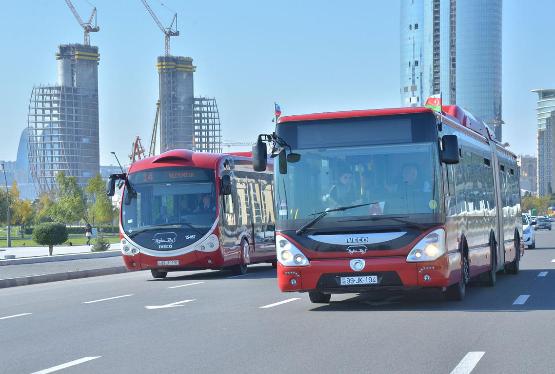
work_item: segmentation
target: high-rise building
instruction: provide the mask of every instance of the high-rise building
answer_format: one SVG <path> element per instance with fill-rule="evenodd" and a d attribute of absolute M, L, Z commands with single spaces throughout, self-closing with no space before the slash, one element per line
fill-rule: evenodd
<path fill-rule="evenodd" d="M 444 104 L 457 104 L 467 109 L 492 127 L 499 141 L 502 137 L 502 92 L 501 88 L 502 16 L 502 0 L 476 0 L 468 1 L 446 0 L 407 0 L 402 2 L 401 11 L 401 60 L 400 64 L 401 80 L 401 98 L 403 106 L 422 106 L 428 96 L 441 93 Z"/>
<path fill-rule="evenodd" d="M 194 144 L 193 149 L 198 152 L 222 153 L 221 130 L 219 112 L 215 98 L 199 97 L 194 97 Z"/>
<path fill-rule="evenodd" d="M 537 110 L 536 108 L 537 118 L 537 146 L 538 162 L 537 177 L 538 193 L 542 196 L 548 194 L 550 189 L 553 191 L 555 184 L 552 183 L 553 177 L 553 167 L 555 166 L 553 162 L 553 156 L 555 153 L 553 147 L 555 144 L 553 141 L 554 132 L 553 127 L 555 123 L 553 119 L 553 113 L 555 113 L 555 89 L 536 89 L 531 92 L 538 93 Z"/>
<path fill-rule="evenodd" d="M 57 86 L 38 86 L 33 88 L 30 99 L 28 116 L 29 148 L 29 163 L 32 177 L 40 192 L 50 191 L 55 184 L 56 173 L 63 172 L 68 176 L 75 176 L 80 185 L 85 185 L 89 179 L 99 172 L 99 125 L 98 92 L 98 66 L 99 56 L 97 47 L 79 44 L 60 45 L 56 57 L 58 61 L 58 73 Z"/>
<path fill-rule="evenodd" d="M 194 94 L 194 87 L 193 74 L 196 67 L 192 65 L 193 60 L 189 57 L 173 56 L 166 56 L 157 58 L 157 66 L 159 74 L 160 125 L 160 152 L 181 148 L 189 149 L 193 148 L 194 131 L 193 118 Z"/>
<path fill-rule="evenodd" d="M 529 155 L 520 155 L 517 160 L 520 167 L 520 188 L 531 193 L 536 196 L 537 192 L 537 157 Z"/>

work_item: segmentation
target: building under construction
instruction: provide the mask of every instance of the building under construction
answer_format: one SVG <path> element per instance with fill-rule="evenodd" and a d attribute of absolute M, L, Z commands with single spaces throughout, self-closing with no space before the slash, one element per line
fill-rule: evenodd
<path fill-rule="evenodd" d="M 196 151 L 201 152 L 222 153 L 222 145 L 220 121 L 217 104 L 215 98 L 195 97 L 193 110 L 194 118 L 193 125 L 194 123 L 194 136 L 193 149 Z"/>
<path fill-rule="evenodd" d="M 99 121 L 98 98 L 98 66 L 99 58 L 98 47 L 80 44 L 60 45 L 56 58 L 58 62 L 58 70 L 57 85 L 34 87 L 31 94 L 28 116 L 29 148 L 29 160 L 32 177 L 40 192 L 50 191 L 55 184 L 56 173 L 63 172 L 69 176 L 75 176 L 80 185 L 85 185 L 88 179 L 99 173 Z"/>

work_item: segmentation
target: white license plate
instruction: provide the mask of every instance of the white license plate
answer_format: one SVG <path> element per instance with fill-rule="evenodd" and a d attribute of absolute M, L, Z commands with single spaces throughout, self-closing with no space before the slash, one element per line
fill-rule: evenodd
<path fill-rule="evenodd" d="M 160 266 L 175 266 L 179 265 L 179 261 L 177 260 L 160 260 L 156 263 Z"/>
<path fill-rule="evenodd" d="M 368 276 L 362 276 L 344 277 L 340 277 L 340 282 L 341 286 L 359 285 L 378 284 L 378 276 L 376 275 L 372 275 Z"/>

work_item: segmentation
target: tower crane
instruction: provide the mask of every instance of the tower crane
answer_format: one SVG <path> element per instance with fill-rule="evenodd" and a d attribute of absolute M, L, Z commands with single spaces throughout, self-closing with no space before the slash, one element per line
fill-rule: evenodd
<path fill-rule="evenodd" d="M 177 29 L 177 13 L 175 13 L 171 22 L 168 27 L 164 27 L 163 25 L 154 12 L 151 8 L 146 0 L 141 0 L 146 9 L 153 19 L 159 28 L 165 35 L 165 56 L 170 56 L 170 38 L 173 36 L 179 36 L 179 32 Z"/>
<path fill-rule="evenodd" d="M 89 33 L 93 32 L 97 32 L 101 29 L 97 24 L 97 11 L 96 7 L 94 7 L 90 16 L 87 22 L 84 22 L 71 1 L 72 0 L 65 0 L 65 2 L 84 31 L 84 45 L 90 45 L 90 40 Z M 92 23 L 94 19 L 94 27 Z"/>
<path fill-rule="evenodd" d="M 150 157 L 155 155 L 156 146 L 157 138 L 158 126 L 160 110 L 160 100 L 158 100 L 156 104 L 156 112 L 155 117 L 151 139 L 148 156 Z"/>

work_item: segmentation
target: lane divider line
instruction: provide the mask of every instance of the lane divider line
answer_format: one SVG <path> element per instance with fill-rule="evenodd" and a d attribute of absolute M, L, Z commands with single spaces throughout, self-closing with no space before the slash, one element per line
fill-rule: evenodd
<path fill-rule="evenodd" d="M 133 294 L 125 294 L 127 295 L 123 295 L 106 298 L 95 300 L 83 302 L 83 304 L 90 304 L 95 303 L 112 300 L 122 298 L 133 296 Z"/>
<path fill-rule="evenodd" d="M 90 361 L 91 361 L 99 358 L 103 356 L 96 356 L 92 357 L 85 357 L 59 365 L 49 368 L 32 373 L 33 374 L 47 374 L 68 368 L 74 366 Z"/>
<path fill-rule="evenodd" d="M 554 263 L 555 263 L 555 259 L 552 259 L 551 262 Z"/>
<path fill-rule="evenodd" d="M 259 307 L 261 309 L 265 309 L 270 308 L 284 304 L 295 301 L 300 300 L 300 298 L 291 298 L 286 300 L 285 300 L 271 304 Z"/>
<path fill-rule="evenodd" d="M 196 299 L 187 299 L 189 300 L 185 300 L 172 303 L 163 305 L 153 306 L 145 306 L 145 308 L 149 310 L 160 309 L 170 308 L 179 307 L 183 306 L 183 304 L 191 302 L 196 301 Z"/>
<path fill-rule="evenodd" d="M 548 273 L 547 271 L 543 271 L 539 273 L 538 276 L 539 277 L 546 277 Z"/>
<path fill-rule="evenodd" d="M 22 313 L 20 314 L 13 315 L 2 317 L 0 317 L 0 320 L 11 319 L 11 318 L 15 318 L 23 316 L 31 315 L 33 313 Z"/>
<path fill-rule="evenodd" d="M 528 299 L 529 299 L 530 295 L 521 295 L 517 297 L 513 303 L 513 305 L 521 305 L 525 304 Z"/>
<path fill-rule="evenodd" d="M 486 352 L 480 351 L 475 352 L 468 352 L 454 369 L 449 374 L 468 374 L 472 372 L 475 367 L 481 359 Z"/>
<path fill-rule="evenodd" d="M 169 287 L 167 288 L 172 289 L 184 287 L 196 285 L 206 283 L 204 282 L 196 282 L 192 283 L 185 284 L 174 286 Z"/>

